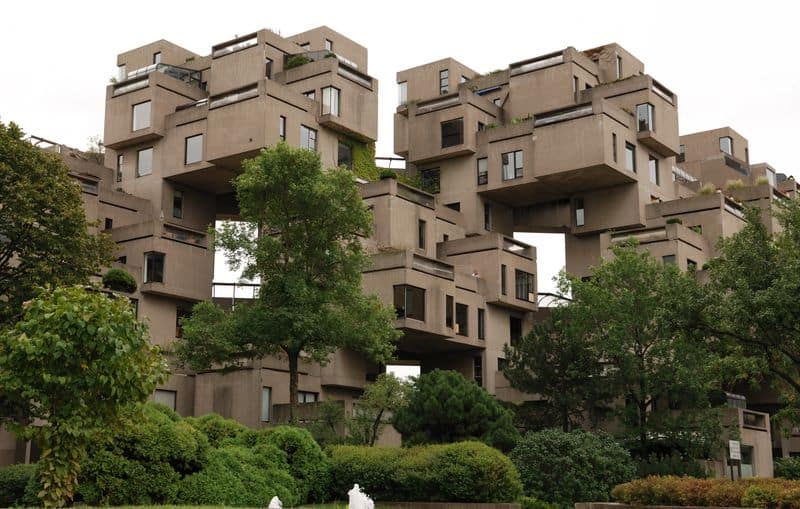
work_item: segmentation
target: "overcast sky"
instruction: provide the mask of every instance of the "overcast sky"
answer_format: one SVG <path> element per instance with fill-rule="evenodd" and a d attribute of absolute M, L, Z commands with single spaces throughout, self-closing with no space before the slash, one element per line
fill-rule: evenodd
<path fill-rule="evenodd" d="M 394 79 L 396 71 L 449 56 L 482 73 L 502 68 L 515 61 L 571 46 L 581 50 L 616 41 L 645 63 L 645 70 L 678 95 L 681 134 L 729 125 L 749 139 L 751 162 L 769 161 L 778 171 L 795 175 L 800 169 L 795 154 L 800 133 L 800 68 L 794 60 L 800 41 L 798 8 L 794 2 L 677 1 L 585 2 L 579 1 L 477 2 L 360 2 L 342 1 L 183 3 L 163 1 L 108 2 L 40 1 L 4 3 L 0 17 L 0 121 L 16 121 L 26 132 L 85 149 L 89 137 L 103 132 L 105 87 L 116 72 L 116 54 L 162 38 L 200 54 L 208 54 L 212 45 L 266 26 L 286 36 L 325 24 L 369 48 L 369 73 L 380 81 L 380 110 L 378 155 L 392 156 L 392 115 L 398 98 Z M 548 280 L 563 262 L 563 241 L 538 243 L 541 280 Z"/>

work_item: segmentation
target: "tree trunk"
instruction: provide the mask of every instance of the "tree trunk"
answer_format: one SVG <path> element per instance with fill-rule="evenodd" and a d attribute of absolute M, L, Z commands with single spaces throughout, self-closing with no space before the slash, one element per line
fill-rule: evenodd
<path fill-rule="evenodd" d="M 562 427 L 563 431 L 567 433 L 570 432 L 569 413 L 567 409 L 566 408 L 562 408 L 561 414 L 562 423 Z"/>
<path fill-rule="evenodd" d="M 289 367 L 289 375 L 290 379 L 289 383 L 290 395 L 290 403 L 289 420 L 291 424 L 296 424 L 296 416 L 298 405 L 298 380 L 299 376 L 298 371 L 298 366 L 299 352 L 287 352 Z"/>
<path fill-rule="evenodd" d="M 372 430 L 369 442 L 369 446 L 373 446 L 378 437 L 382 416 L 384 412 L 383 410 L 380 410 L 374 422 L 373 423 Z"/>
<path fill-rule="evenodd" d="M 640 410 L 639 420 L 640 432 L 640 445 L 642 458 L 645 458 L 649 455 L 647 449 L 647 402 L 643 401 L 639 406 Z"/>

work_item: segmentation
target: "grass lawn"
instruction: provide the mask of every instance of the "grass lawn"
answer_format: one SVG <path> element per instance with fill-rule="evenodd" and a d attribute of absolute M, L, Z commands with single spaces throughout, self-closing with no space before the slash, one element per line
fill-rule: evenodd
<path fill-rule="evenodd" d="M 167 505 L 154 505 L 152 506 L 118 506 L 113 509 L 151 509 L 155 508 L 164 509 L 224 509 L 230 506 L 189 506 Z M 314 505 L 307 505 L 299 506 L 292 509 L 348 509 L 348 504 L 344 502 L 335 502 L 331 503 Z M 239 509 L 265 509 L 263 508 L 236 508 Z M 91 506 L 79 506 L 78 507 L 93 507 Z"/>

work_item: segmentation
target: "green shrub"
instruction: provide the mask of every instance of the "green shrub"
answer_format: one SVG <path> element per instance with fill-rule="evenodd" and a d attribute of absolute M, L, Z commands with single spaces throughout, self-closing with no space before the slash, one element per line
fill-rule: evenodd
<path fill-rule="evenodd" d="M 388 169 L 381 169 L 379 174 L 379 178 L 382 179 L 389 179 L 387 178 L 397 179 L 397 174 L 394 170 Z"/>
<path fill-rule="evenodd" d="M 311 62 L 312 60 L 308 57 L 304 55 L 300 54 L 301 55 L 294 55 L 288 58 L 284 66 L 285 71 L 286 70 L 301 66 Z"/>
<path fill-rule="evenodd" d="M 637 477 L 658 476 L 688 476 L 698 478 L 705 478 L 709 476 L 706 470 L 699 462 L 693 459 L 683 457 L 677 453 L 673 453 L 669 455 L 663 456 L 652 455 L 646 459 L 637 462 Z"/>
<path fill-rule="evenodd" d="M 300 491 L 299 498 L 301 503 L 325 501 L 328 497 L 328 491 L 330 484 L 330 463 L 327 457 L 308 431 L 299 427 L 287 426 L 280 426 L 267 429 L 263 432 L 263 439 L 257 442 L 274 446 L 285 453 L 290 473 L 297 482 Z"/>
<path fill-rule="evenodd" d="M 699 479 L 688 477 L 667 476 L 661 477 L 652 476 L 642 479 L 638 479 L 615 487 L 612 492 L 612 498 L 616 501 L 633 505 L 670 505 L 712 507 L 764 507 L 786 509 L 800 509 L 800 482 L 786 479 L 759 478 L 743 479 L 733 481 L 726 479 Z"/>
<path fill-rule="evenodd" d="M 249 428 L 232 419 L 227 419 L 217 414 L 205 414 L 200 417 L 188 417 L 183 420 L 199 431 L 206 435 L 210 445 L 213 447 L 219 447 L 224 439 L 235 439 Z"/>
<path fill-rule="evenodd" d="M 745 186 L 744 182 L 740 179 L 735 179 L 737 180 L 731 180 L 727 181 L 725 186 L 725 190 L 729 191 L 734 190 L 743 189 Z"/>
<path fill-rule="evenodd" d="M 9 507 L 20 502 L 25 492 L 25 489 L 31 477 L 34 473 L 36 467 L 32 465 L 16 464 L 0 469 L 0 507 Z"/>
<path fill-rule="evenodd" d="M 420 446 L 409 448 L 370 447 L 364 446 L 336 446 L 329 448 L 332 465 L 332 493 L 334 497 L 342 496 L 357 482 L 374 500 L 474 502 L 513 502 L 522 494 L 522 486 L 513 464 L 499 451 L 479 442 L 462 442 L 451 444 Z"/>
<path fill-rule="evenodd" d="M 675 217 L 677 218 L 671 218 L 667 219 L 666 224 L 682 224 L 682 220 L 683 219 Z"/>
<path fill-rule="evenodd" d="M 178 504 L 266 507 L 273 496 L 278 496 L 287 508 L 299 503 L 297 484 L 288 471 L 279 465 L 285 465 L 285 459 L 280 451 L 273 447 L 261 445 L 253 449 L 237 446 L 228 446 L 213 450 L 210 454 L 207 466 L 201 471 L 187 476 L 178 483 L 177 494 L 174 501 Z"/>
<path fill-rule="evenodd" d="M 106 272 L 102 279 L 103 287 L 116 291 L 131 293 L 135 292 L 137 288 L 137 284 L 135 279 L 131 274 L 124 270 L 116 268 L 112 268 Z"/>
<path fill-rule="evenodd" d="M 513 424 L 511 412 L 505 408 L 491 395 L 484 389 L 456 371 L 443 371 L 438 369 L 418 377 L 413 385 L 407 405 L 395 414 L 393 424 L 402 435 L 404 445 L 412 445 L 428 443 L 444 443 L 475 439 L 505 451 L 512 449 L 519 435 Z"/>
<path fill-rule="evenodd" d="M 758 185 L 765 185 L 770 183 L 769 178 L 766 176 L 760 176 L 756 179 L 755 184 Z"/>
<path fill-rule="evenodd" d="M 800 458 L 794 457 L 788 457 L 784 458 L 777 458 L 774 462 L 774 476 L 777 478 L 781 478 L 795 480 L 800 480 Z"/>
<path fill-rule="evenodd" d="M 698 194 L 703 195 L 709 195 L 713 194 L 717 191 L 716 187 L 713 184 L 709 183 L 700 187 L 698 191 Z"/>
<path fill-rule="evenodd" d="M 523 496 L 518 501 L 522 509 L 559 509 L 556 505 L 543 501 L 533 497 Z"/>
<path fill-rule="evenodd" d="M 628 452 L 609 436 L 577 430 L 569 433 L 556 429 L 549 429 L 541 431 L 528 433 L 521 438 L 509 456 L 520 472 L 526 495 L 564 507 L 571 507 L 577 502 L 601 502 L 609 500 L 610 491 L 616 485 L 631 479 L 635 472 L 634 463 Z"/>

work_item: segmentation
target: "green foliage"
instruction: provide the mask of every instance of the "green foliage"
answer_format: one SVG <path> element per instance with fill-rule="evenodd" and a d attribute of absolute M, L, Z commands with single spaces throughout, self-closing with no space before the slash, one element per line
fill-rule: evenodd
<path fill-rule="evenodd" d="M 759 176 L 755 181 L 755 185 L 765 185 L 769 184 L 769 178 L 766 176 Z"/>
<path fill-rule="evenodd" d="M 33 475 L 36 467 L 33 465 L 14 464 L 0 469 L 0 507 L 10 507 L 22 501 L 26 486 Z"/>
<path fill-rule="evenodd" d="M 0 387 L 6 400 L 13 404 L 15 420 L 6 419 L 6 426 L 21 439 L 33 441 L 42 451 L 40 459 L 43 490 L 40 494 L 45 506 L 60 506 L 71 499 L 86 447 L 93 435 L 115 423 L 126 408 L 147 398 L 166 375 L 166 365 L 157 348 L 150 345 L 147 327 L 137 321 L 128 300 L 112 298 L 96 290 L 79 287 L 62 287 L 44 291 L 26 306 L 24 316 L 14 327 L 0 334 Z"/>
<path fill-rule="evenodd" d="M 258 299 L 251 303 L 237 305 L 233 311 L 225 311 L 211 303 L 197 304 L 191 317 L 184 321 L 184 334 L 175 347 L 179 358 L 194 369 L 206 369 L 219 362 L 235 370 L 235 363 L 244 358 L 261 358 L 282 351 L 288 358 L 291 411 L 293 417 L 297 403 L 298 363 L 301 350 L 314 361 L 324 363 L 337 348 L 351 348 L 378 362 L 389 360 L 394 350 L 394 341 L 400 333 L 394 329 L 395 313 L 393 307 L 384 305 L 378 297 L 364 295 L 361 285 L 361 274 L 368 261 L 362 249 L 361 238 L 371 233 L 372 215 L 361 198 L 358 186 L 349 170 L 338 168 L 322 172 L 319 153 L 279 143 L 276 147 L 263 150 L 258 157 L 243 162 L 244 172 L 233 181 L 243 223 L 226 222 L 216 235 L 216 245 L 225 252 L 232 270 L 243 268 L 243 277 L 262 281 Z M 253 235 L 257 225 L 267 234 Z"/>
<path fill-rule="evenodd" d="M 353 173 L 358 177 L 368 181 L 374 181 L 380 179 L 380 172 L 375 163 L 375 143 L 364 143 L 351 140 L 351 144 L 353 164 Z"/>
<path fill-rule="evenodd" d="M 699 196 L 700 195 L 710 195 L 716 193 L 717 189 L 715 188 L 717 187 L 710 183 L 707 183 L 700 187 L 698 191 Z"/>
<path fill-rule="evenodd" d="M 725 190 L 728 191 L 743 189 L 745 186 L 744 182 L 740 179 L 735 179 L 737 180 L 731 180 L 727 181 L 725 186 Z"/>
<path fill-rule="evenodd" d="M 115 291 L 120 291 L 130 293 L 136 292 L 137 284 L 135 278 L 125 270 L 113 268 L 106 272 L 102 280 L 104 288 L 108 288 Z"/>
<path fill-rule="evenodd" d="M 410 388 L 408 384 L 400 380 L 391 373 L 384 373 L 379 376 L 374 383 L 367 385 L 364 392 L 355 404 L 354 415 L 349 424 L 349 438 L 352 443 L 360 445 L 374 445 L 388 423 L 388 417 L 395 414 L 407 404 Z"/>
<path fill-rule="evenodd" d="M 611 488 L 634 477 L 635 470 L 634 463 L 628 452 L 608 435 L 577 430 L 567 433 L 556 428 L 523 435 L 509 456 L 520 473 L 526 495 L 563 507 L 572 507 L 576 502 L 608 501 Z"/>
<path fill-rule="evenodd" d="M 8 327 L 21 316 L 23 303 L 33 298 L 38 287 L 48 285 L 67 285 L 88 283 L 88 279 L 111 261 L 114 245 L 106 234 L 88 234 L 81 195 L 80 186 L 68 175 L 69 169 L 57 154 L 44 152 L 23 139 L 25 135 L 17 125 L 0 123 L 0 212 L 0 243 L 3 247 L 0 257 L 0 328 Z"/>
<path fill-rule="evenodd" d="M 559 509 L 555 504 L 548 503 L 533 497 L 523 496 L 518 501 L 522 509 Z"/>
<path fill-rule="evenodd" d="M 346 423 L 344 407 L 340 402 L 332 400 L 324 400 L 319 407 L 319 414 L 317 418 L 309 424 L 307 428 L 316 442 L 324 448 L 330 445 L 341 445 L 344 441 L 344 434 Z"/>
<path fill-rule="evenodd" d="M 781 478 L 795 480 L 800 480 L 800 458 L 794 457 L 783 457 L 774 459 L 774 476 L 777 478 Z"/>
<path fill-rule="evenodd" d="M 202 471 L 189 475 L 178 482 L 175 504 L 220 505 L 254 507 L 265 507 L 276 494 L 287 507 L 299 504 L 296 482 L 284 467 L 285 457 L 274 447 L 262 444 L 252 448 L 237 446 L 228 446 L 213 450 L 209 455 L 208 464 Z"/>
<path fill-rule="evenodd" d="M 408 404 L 398 410 L 394 417 L 393 424 L 402 435 L 404 445 L 453 442 L 471 439 L 476 439 L 502 450 L 511 450 L 519 435 L 513 425 L 511 413 L 483 388 L 454 371 L 437 370 L 418 376 L 408 397 Z"/>
<path fill-rule="evenodd" d="M 701 463 L 694 459 L 685 457 L 676 451 L 672 451 L 671 453 L 661 456 L 654 454 L 647 458 L 637 461 L 637 477 L 641 478 L 651 476 L 666 476 L 670 475 L 679 476 L 688 476 L 698 478 L 704 478 L 708 477 L 708 473 Z"/>
<path fill-rule="evenodd" d="M 321 502 L 327 499 L 330 482 L 330 465 L 327 457 L 308 431 L 299 427 L 289 426 L 279 426 L 274 428 L 269 428 L 263 432 L 263 440 L 259 442 L 270 445 L 286 453 L 289 472 L 296 481 L 299 489 L 299 499 L 300 503 Z"/>
<path fill-rule="evenodd" d="M 184 419 L 186 423 L 203 433 L 208 438 L 209 444 L 213 447 L 219 447 L 225 439 L 235 439 L 248 429 L 239 422 L 232 419 L 227 419 L 217 414 L 212 413 L 197 417 L 188 417 Z"/>
<path fill-rule="evenodd" d="M 301 66 L 313 62 L 310 58 L 305 55 L 300 54 L 298 55 L 293 55 L 288 58 L 284 66 L 284 70 L 287 70 Z"/>
<path fill-rule="evenodd" d="M 331 493 L 339 497 L 357 483 L 375 500 L 421 501 L 432 502 L 513 502 L 522 494 L 522 486 L 517 472 L 510 460 L 498 451 L 478 442 L 463 442 L 459 443 L 401 448 L 350 446 L 337 446 L 330 448 L 333 481 Z"/>
<path fill-rule="evenodd" d="M 397 179 L 397 175 L 396 171 L 389 169 L 382 169 L 380 172 L 380 179 Z"/>
<path fill-rule="evenodd" d="M 682 219 L 678 217 L 674 217 L 666 220 L 666 224 L 683 224 Z"/>

